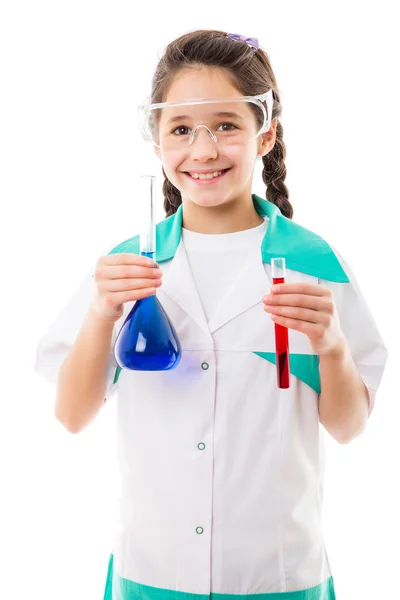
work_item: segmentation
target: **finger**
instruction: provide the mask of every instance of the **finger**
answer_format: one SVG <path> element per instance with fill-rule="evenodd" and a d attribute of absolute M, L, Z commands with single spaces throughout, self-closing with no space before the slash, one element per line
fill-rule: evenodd
<path fill-rule="evenodd" d="M 331 290 L 320 285 L 314 284 L 307 282 L 285 282 L 287 283 L 275 284 L 271 287 L 271 292 L 280 294 L 282 293 L 286 293 L 290 294 L 294 293 L 310 295 L 315 296 L 325 296 L 331 294 Z"/>
<path fill-rule="evenodd" d="M 132 265 L 136 264 L 140 266 L 147 267 L 154 267 L 155 261 L 151 258 L 136 254 L 132 253 L 116 253 L 105 256 L 105 264 L 110 265 L 124 264 L 128 265 Z"/>
<path fill-rule="evenodd" d="M 278 316 L 284 318 L 304 321 L 311 323 L 320 324 L 328 327 L 330 323 L 330 317 L 328 314 L 321 312 L 304 308 L 285 306 L 265 306 L 264 308 L 265 312 L 269 313 L 273 316 Z"/>
<path fill-rule="evenodd" d="M 98 287 L 100 291 L 105 292 L 111 292 L 130 291 L 146 288 L 160 287 L 162 284 L 162 280 L 159 278 L 156 279 L 152 278 L 134 278 L 132 279 L 124 278 L 122 279 L 106 279 L 99 282 Z"/>
<path fill-rule="evenodd" d="M 281 325 L 290 329 L 296 330 L 305 334 L 310 337 L 317 337 L 322 335 L 322 326 L 319 324 L 313 323 L 306 321 L 284 317 L 279 315 L 272 315 L 271 317 L 274 323 Z"/>
<path fill-rule="evenodd" d="M 134 290 L 124 291 L 118 291 L 113 293 L 113 296 L 115 304 L 124 304 L 131 301 L 134 301 L 156 294 L 156 286 L 151 288 L 143 288 Z"/>
<path fill-rule="evenodd" d="M 262 301 L 267 305 L 269 304 L 273 306 L 302 307 L 324 313 L 333 314 L 331 309 L 332 305 L 330 298 L 299 294 L 291 293 L 293 294 L 282 294 L 270 295 L 270 298 Z"/>
<path fill-rule="evenodd" d="M 151 279 L 152 277 L 157 279 L 163 275 L 161 269 L 156 269 L 152 267 L 139 266 L 131 264 L 118 264 L 116 265 L 107 265 L 103 267 L 102 275 L 103 275 L 105 279 L 114 279 L 112 280 L 127 278 L 139 278 L 139 277 Z"/>

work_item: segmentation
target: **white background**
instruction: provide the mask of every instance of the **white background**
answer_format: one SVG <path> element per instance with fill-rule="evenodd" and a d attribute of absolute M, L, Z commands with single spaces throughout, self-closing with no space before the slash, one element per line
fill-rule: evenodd
<path fill-rule="evenodd" d="M 55 389 L 32 370 L 36 347 L 42 335 L 105 249 L 137 234 L 138 200 L 135 191 L 140 173 L 161 174 L 161 167 L 149 146 L 141 139 L 137 122 L 137 105 L 149 94 L 153 71 L 168 41 L 194 28 L 219 29 L 258 38 L 271 60 L 281 95 L 288 186 L 296 222 L 319 234 L 340 251 L 354 271 L 389 350 L 389 360 L 366 433 L 348 445 L 340 445 L 327 435 L 327 465 L 324 502 L 325 539 L 339 600 L 400 598 L 398 578 L 399 505 L 398 388 L 394 369 L 400 358 L 395 336 L 399 334 L 398 303 L 398 180 L 399 101 L 398 78 L 399 37 L 394 2 L 255 2 L 248 3 L 184 2 L 143 3 L 78 0 L 25 2 L 8 0 L 2 4 L 0 15 L 1 274 L 2 387 L 0 425 L 1 504 L 0 519 L 1 596 L 8 600 L 37 597 L 43 600 L 98 600 L 102 598 L 119 494 L 115 438 L 115 400 L 104 407 L 96 420 L 78 436 L 68 433 L 53 417 Z M 253 191 L 265 198 L 260 162 L 255 174 Z M 160 176 L 157 222 L 163 218 Z"/>

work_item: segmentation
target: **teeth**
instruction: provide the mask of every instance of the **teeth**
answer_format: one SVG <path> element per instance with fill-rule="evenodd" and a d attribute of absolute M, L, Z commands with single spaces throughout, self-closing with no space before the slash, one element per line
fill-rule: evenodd
<path fill-rule="evenodd" d="M 217 172 L 205 174 L 191 173 L 191 175 L 193 178 L 200 179 L 211 179 L 218 176 L 223 172 L 221 171 L 215 171 Z"/>

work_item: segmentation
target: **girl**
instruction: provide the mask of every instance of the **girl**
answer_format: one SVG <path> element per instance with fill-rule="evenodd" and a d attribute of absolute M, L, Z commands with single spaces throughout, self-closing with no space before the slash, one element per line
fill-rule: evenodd
<path fill-rule="evenodd" d="M 225 599 L 239 595 L 265 594 L 270 600 L 334 600 L 334 584 L 320 526 L 324 456 L 321 424 L 340 443 L 347 443 L 365 429 L 385 367 L 387 350 L 351 269 L 340 254 L 321 237 L 292 221 L 293 212 L 286 185 L 285 152 L 278 87 L 267 55 L 255 39 L 212 29 L 186 33 L 169 44 L 154 74 L 150 103 L 142 106 L 142 129 L 162 162 L 166 218 L 157 225 L 157 267 L 140 253 L 138 234 L 102 256 L 78 290 L 39 344 L 35 369 L 57 386 L 56 415 L 70 431 L 79 432 L 100 411 L 104 397 L 109 398 L 118 390 L 118 452 L 122 485 L 118 526 L 108 568 L 104 600 L 205 598 L 218 593 Z M 135 301 L 156 292 L 175 328 L 183 348 L 179 366 L 167 371 L 121 371 L 112 353 L 116 337 Z M 290 388 L 278 389 L 276 379 L 274 323 L 288 327 L 290 354 Z M 255 161 L 261 157 L 264 165 L 262 176 L 266 187 L 266 200 L 251 192 Z M 271 260 L 274 256 L 286 258 L 286 283 L 271 286 Z"/>

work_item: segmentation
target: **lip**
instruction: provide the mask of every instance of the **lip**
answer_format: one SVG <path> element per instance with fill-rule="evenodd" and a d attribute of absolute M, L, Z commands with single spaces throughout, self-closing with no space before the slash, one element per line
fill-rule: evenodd
<path fill-rule="evenodd" d="M 188 172 L 184 172 L 184 173 L 190 180 L 196 184 L 201 185 L 209 185 L 215 183 L 223 179 L 222 178 L 232 169 L 230 168 L 228 169 L 215 169 L 211 171 L 193 171 L 200 174 L 203 174 L 212 173 L 216 171 L 221 170 L 223 171 L 223 173 L 217 177 L 210 179 L 205 179 L 193 178 Z"/>

